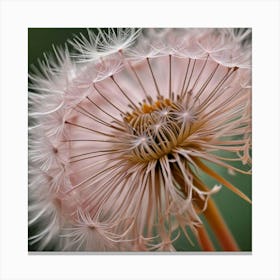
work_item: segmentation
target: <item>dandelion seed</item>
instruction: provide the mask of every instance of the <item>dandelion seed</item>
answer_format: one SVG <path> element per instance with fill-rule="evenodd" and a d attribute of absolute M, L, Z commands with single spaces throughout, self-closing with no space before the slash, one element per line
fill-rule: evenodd
<path fill-rule="evenodd" d="M 216 207 L 212 197 L 223 186 L 250 203 L 250 198 L 210 166 L 217 165 L 234 174 L 250 174 L 251 124 L 250 106 L 251 102 L 250 75 L 250 29 L 179 29 L 157 30 L 111 29 L 107 32 L 99 30 L 97 34 L 89 30 L 88 39 L 83 35 L 77 36 L 69 43 L 76 49 L 71 56 L 68 51 L 55 51 L 56 58 L 48 58 L 40 65 L 42 74 L 31 75 L 30 96 L 30 150 L 29 154 L 30 190 L 30 224 L 37 223 L 38 232 L 30 237 L 33 243 L 39 243 L 42 249 L 53 246 L 54 250 L 131 251 L 176 251 L 176 239 L 185 237 L 185 242 L 190 244 L 199 243 L 202 250 L 215 250 L 202 219 L 204 215 L 224 251 L 239 250 L 237 245 Z M 219 186 L 210 186 L 201 178 L 201 173 L 215 180 Z M 243 163 L 244 168 L 236 167 L 234 161 Z"/>

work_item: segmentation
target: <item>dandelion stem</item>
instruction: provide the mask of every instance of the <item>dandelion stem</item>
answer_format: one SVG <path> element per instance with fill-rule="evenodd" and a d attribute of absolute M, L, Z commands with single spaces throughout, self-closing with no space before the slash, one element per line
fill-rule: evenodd
<path fill-rule="evenodd" d="M 208 199 L 207 203 L 207 207 L 202 213 L 205 217 L 208 223 L 212 229 L 217 239 L 221 246 L 224 251 L 238 251 L 240 250 L 235 240 L 227 226 L 216 205 L 211 196 Z M 201 191 L 208 192 L 209 192 L 209 189 L 199 180 L 197 176 L 194 175 L 194 181 Z M 197 206 L 200 208 L 204 207 L 203 205 L 203 201 L 201 201 L 197 200 Z M 200 232 L 199 238 L 201 238 L 200 235 L 204 235 Z M 202 240 L 205 242 L 208 240 Z"/>
<path fill-rule="evenodd" d="M 221 215 L 212 198 L 209 198 L 206 210 L 203 213 L 209 224 L 216 236 L 223 250 L 228 251 L 238 251 L 240 250 L 235 240 L 224 221 L 224 220 Z"/>
<path fill-rule="evenodd" d="M 207 232 L 204 227 L 198 227 L 197 230 L 199 241 L 201 248 L 204 251 L 215 251 L 215 249 L 211 240 Z"/>

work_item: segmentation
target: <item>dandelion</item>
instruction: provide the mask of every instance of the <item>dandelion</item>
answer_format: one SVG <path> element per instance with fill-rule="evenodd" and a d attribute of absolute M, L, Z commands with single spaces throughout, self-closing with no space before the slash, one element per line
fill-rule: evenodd
<path fill-rule="evenodd" d="M 216 250 L 203 219 L 209 224 L 223 251 L 239 251 L 238 246 L 226 225 L 212 197 L 224 187 L 249 203 L 251 199 L 222 175 L 213 165 L 229 170 L 229 174 L 240 173 L 250 175 L 251 127 L 250 39 L 251 29 L 111 29 L 106 32 L 100 30 L 96 33 L 88 29 L 88 37 L 79 35 L 69 42 L 73 50 L 54 48 L 54 56 L 47 57 L 40 64 L 40 69 L 30 76 L 30 99 L 29 204 L 29 225 L 37 225 L 30 237 L 30 244 L 38 244 L 38 249 L 97 251 L 176 251 L 176 240 L 183 237 L 188 244 L 198 243 L 203 251 Z M 208 176 L 215 180 L 215 185 L 207 184 L 202 176 Z M 242 163 L 241 169 L 235 163 Z"/>

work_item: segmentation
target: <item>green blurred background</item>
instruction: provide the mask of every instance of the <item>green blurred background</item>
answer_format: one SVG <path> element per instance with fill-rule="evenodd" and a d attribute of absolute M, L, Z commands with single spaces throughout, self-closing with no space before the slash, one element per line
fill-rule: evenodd
<path fill-rule="evenodd" d="M 250 204 L 240 198 L 225 187 L 223 187 L 218 193 L 213 196 L 226 222 L 234 236 L 239 246 L 242 251 L 252 251 L 252 208 Z M 43 59 L 43 53 L 52 53 L 52 45 L 58 46 L 59 45 L 63 46 L 67 40 L 72 38 L 79 33 L 87 34 L 87 30 L 84 28 L 28 28 L 28 61 L 29 67 L 33 64 L 35 67 L 38 63 L 38 59 Z M 252 186 L 251 176 L 237 174 L 234 176 L 229 175 L 227 171 L 219 167 L 215 167 L 216 172 L 217 171 L 242 191 L 248 196 L 251 197 L 251 184 Z M 200 250 L 196 243 L 193 247 L 184 238 L 180 238 L 174 243 L 178 251 L 200 251 Z M 208 177 L 201 174 L 201 176 L 204 176 L 204 180 L 209 187 L 213 187 L 217 182 Z M 36 250 L 36 246 L 30 246 L 28 251 Z M 211 235 L 218 249 L 219 247 L 213 235 Z M 72 47 L 68 45 L 70 51 Z M 243 168 L 240 164 L 239 167 Z"/>

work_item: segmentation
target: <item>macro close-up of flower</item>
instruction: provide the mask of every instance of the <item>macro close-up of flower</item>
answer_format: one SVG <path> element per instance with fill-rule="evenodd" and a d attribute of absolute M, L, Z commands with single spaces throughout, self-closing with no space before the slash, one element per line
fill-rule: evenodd
<path fill-rule="evenodd" d="M 251 131 L 252 127 L 251 112 L 251 28 L 128 28 L 96 29 L 92 28 L 68 37 L 63 46 L 55 46 L 31 67 L 29 73 L 29 186 L 28 191 L 29 251 L 139 252 L 212 251 L 251 251 Z"/>

